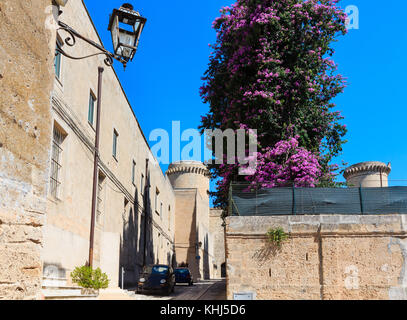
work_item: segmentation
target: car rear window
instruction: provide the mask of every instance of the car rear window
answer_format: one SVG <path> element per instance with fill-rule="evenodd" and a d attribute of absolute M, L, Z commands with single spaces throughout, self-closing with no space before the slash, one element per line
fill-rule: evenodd
<path fill-rule="evenodd" d="M 170 269 L 166 266 L 154 266 L 152 267 L 150 266 L 145 268 L 144 272 L 150 274 L 157 274 L 164 275 L 168 273 L 168 269 Z"/>
<path fill-rule="evenodd" d="M 175 273 L 184 274 L 189 274 L 189 270 L 187 269 L 177 269 L 176 268 Z"/>

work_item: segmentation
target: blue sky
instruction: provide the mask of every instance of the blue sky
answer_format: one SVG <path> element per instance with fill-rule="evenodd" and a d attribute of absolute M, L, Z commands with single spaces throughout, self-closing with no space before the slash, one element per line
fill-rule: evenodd
<path fill-rule="evenodd" d="M 350 164 L 366 161 L 376 161 L 391 162 L 393 170 L 390 176 L 390 185 L 407 185 L 407 165 L 406 100 L 407 84 L 404 80 L 407 64 L 406 56 L 407 42 L 407 20 L 405 16 L 407 9 L 407 0 L 397 0 L 382 2 L 367 0 L 343 0 L 339 4 L 344 8 L 348 5 L 355 5 L 359 8 L 360 18 L 359 30 L 351 30 L 334 45 L 336 52 L 334 59 L 339 65 L 339 72 L 348 78 L 348 86 L 343 93 L 335 99 L 337 109 L 342 111 L 349 131 L 346 138 L 349 142 L 344 147 L 343 154 L 335 161 L 340 165 L 342 160 Z M 153 129 L 162 128 L 171 133 L 171 121 L 181 121 L 181 131 L 190 128 L 197 128 L 200 123 L 200 116 L 207 112 L 208 106 L 203 104 L 199 95 L 199 88 L 202 84 L 201 78 L 207 67 L 210 50 L 207 43 L 214 43 L 216 34 L 211 27 L 212 22 L 219 14 L 219 9 L 234 2 L 225 0 L 189 1 L 185 0 L 165 1 L 138 0 L 131 3 L 148 21 L 140 41 L 139 49 L 133 62 L 129 64 L 125 72 L 119 63 L 115 62 L 115 68 L 147 138 Z M 85 0 L 86 5 L 107 49 L 111 50 L 111 38 L 107 28 L 109 12 L 123 4 L 124 0 L 101 1 L 97 0 Z M 168 166 L 162 165 L 163 171 Z"/>

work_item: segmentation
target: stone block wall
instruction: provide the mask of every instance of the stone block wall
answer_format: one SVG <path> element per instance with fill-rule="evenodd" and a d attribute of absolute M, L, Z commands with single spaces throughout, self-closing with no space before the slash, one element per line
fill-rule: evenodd
<path fill-rule="evenodd" d="M 223 211 L 219 209 L 210 209 L 210 232 L 212 235 L 213 241 L 213 245 L 214 265 L 215 263 L 214 269 L 213 278 L 218 279 L 222 278 L 222 265 L 225 261 L 225 246 L 224 241 L 225 237 L 224 232 L 223 221 L 221 216 Z"/>
<path fill-rule="evenodd" d="M 317 216 L 231 217 L 227 217 L 226 242 L 227 266 L 227 297 L 232 300 L 235 293 L 253 292 L 257 299 L 276 300 L 299 300 L 303 299 L 324 300 L 355 299 L 359 300 L 378 299 L 382 300 L 395 299 L 407 299 L 407 215 L 389 215 L 369 216 L 323 215 Z M 266 236 L 268 229 L 282 227 L 290 238 L 279 247 L 270 243 Z"/>
<path fill-rule="evenodd" d="M 27 1 L 23 0 L 2 0 L 0 4 L 0 299 L 35 299 L 40 297 L 42 266 L 41 259 L 42 229 L 45 219 L 48 176 L 51 140 L 50 96 L 54 77 L 53 70 L 55 31 L 52 0 Z"/>

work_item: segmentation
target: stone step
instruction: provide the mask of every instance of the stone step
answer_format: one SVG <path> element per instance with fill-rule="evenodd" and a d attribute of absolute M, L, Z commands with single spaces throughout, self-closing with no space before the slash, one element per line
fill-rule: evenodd
<path fill-rule="evenodd" d="M 42 287 L 42 292 L 45 297 L 49 297 L 53 296 L 54 297 L 73 296 L 81 296 L 82 292 L 81 288 L 67 287 Z"/>
<path fill-rule="evenodd" d="M 75 300 L 82 299 L 89 300 L 87 299 L 94 300 L 98 298 L 98 294 L 88 293 L 83 293 L 83 288 L 78 286 L 56 285 L 46 285 L 42 284 L 42 293 L 46 301 L 47 300 Z"/>
<path fill-rule="evenodd" d="M 43 277 L 42 284 L 42 286 L 49 286 L 53 287 L 58 286 L 66 286 L 67 284 L 67 279 L 65 278 L 59 278 Z"/>
<path fill-rule="evenodd" d="M 92 296 L 88 295 L 89 296 L 45 296 L 45 300 L 98 300 L 98 296 L 96 295 Z"/>

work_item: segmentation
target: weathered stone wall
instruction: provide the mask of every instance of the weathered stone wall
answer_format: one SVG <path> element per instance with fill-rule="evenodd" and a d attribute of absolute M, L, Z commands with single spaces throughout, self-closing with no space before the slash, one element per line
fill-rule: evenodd
<path fill-rule="evenodd" d="M 52 11 L 51 0 L 26 1 L 22 0 L 1 0 L 0 5 L 0 299 L 38 299 L 41 286 L 42 265 L 41 261 L 42 227 L 46 210 L 46 195 L 51 141 L 50 95 L 53 81 L 53 65 L 55 30 L 52 26 Z"/>
<path fill-rule="evenodd" d="M 325 215 L 319 216 L 242 217 L 228 217 L 226 234 L 227 272 L 227 298 L 233 299 L 233 293 L 254 292 L 257 299 L 283 300 L 290 299 L 407 299 L 407 216 L 401 215 L 359 216 Z M 269 229 L 282 227 L 291 237 L 279 248 L 269 243 L 265 235 Z"/>
<path fill-rule="evenodd" d="M 222 215 L 222 210 L 216 209 L 210 209 L 210 234 L 212 235 L 213 243 L 214 267 L 213 278 L 218 279 L 222 277 L 222 265 L 225 261 L 225 254 L 224 227 L 222 226 L 223 222 L 221 215 Z"/>

